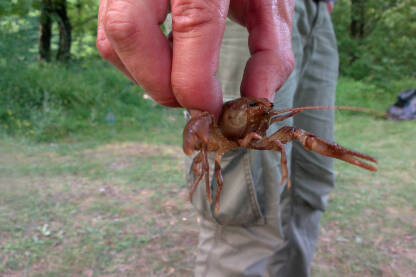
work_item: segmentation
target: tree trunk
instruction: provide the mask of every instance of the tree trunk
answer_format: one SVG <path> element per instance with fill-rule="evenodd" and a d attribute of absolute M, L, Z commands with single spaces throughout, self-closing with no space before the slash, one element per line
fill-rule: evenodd
<path fill-rule="evenodd" d="M 55 13 L 57 17 L 57 20 L 59 32 L 59 44 L 57 56 L 57 61 L 68 61 L 70 57 L 71 39 L 71 33 L 72 29 L 67 13 L 66 4 L 66 0 L 58 0 L 55 7 Z"/>
<path fill-rule="evenodd" d="M 351 19 L 350 32 L 350 36 L 353 38 L 360 38 L 358 39 L 364 38 L 365 32 L 365 0 L 351 0 Z"/>
<path fill-rule="evenodd" d="M 38 57 L 40 61 L 44 61 L 49 62 L 50 60 L 50 53 L 51 37 L 52 31 L 51 33 L 52 22 L 50 12 L 50 2 L 47 0 L 43 0 L 41 4 L 40 24 L 39 43 L 39 55 Z"/>

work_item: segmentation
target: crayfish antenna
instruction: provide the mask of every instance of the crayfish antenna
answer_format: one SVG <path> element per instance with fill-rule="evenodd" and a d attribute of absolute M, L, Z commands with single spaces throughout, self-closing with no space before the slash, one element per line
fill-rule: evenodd
<path fill-rule="evenodd" d="M 371 114 L 378 117 L 385 118 L 387 117 L 386 114 L 375 110 L 361 107 L 349 106 L 339 105 L 341 106 L 337 106 L 333 105 L 335 106 L 307 106 L 303 107 L 293 108 L 282 110 L 274 110 L 270 113 L 272 113 L 275 115 L 282 114 L 290 112 L 297 112 L 295 111 L 301 112 L 307 110 L 345 110 Z"/>
<path fill-rule="evenodd" d="M 344 109 L 345 106 L 304 106 L 306 107 L 288 108 L 290 109 L 278 110 L 274 110 L 270 112 L 270 114 L 275 115 L 277 115 L 287 113 L 295 113 L 291 116 L 297 115 L 296 114 L 306 110 L 327 110 Z"/>

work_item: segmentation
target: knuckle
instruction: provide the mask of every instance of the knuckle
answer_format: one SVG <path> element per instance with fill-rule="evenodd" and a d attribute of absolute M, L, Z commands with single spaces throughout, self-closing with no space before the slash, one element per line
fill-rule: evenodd
<path fill-rule="evenodd" d="M 177 98 L 180 103 L 185 102 L 189 99 L 193 98 L 197 92 L 203 91 L 204 87 L 205 87 L 204 83 L 206 83 L 199 78 L 194 76 L 192 78 L 180 76 L 173 74 L 172 75 L 171 83 L 172 85 L 172 89 Z"/>
<path fill-rule="evenodd" d="M 127 39 L 137 32 L 138 32 L 137 27 L 133 22 L 125 21 L 117 19 L 113 19 L 105 21 L 105 27 L 106 33 L 111 39 L 119 41 L 122 41 Z"/>
<path fill-rule="evenodd" d="M 292 72 L 295 66 L 295 59 L 293 53 L 290 48 L 286 50 L 280 51 L 279 50 L 275 52 L 275 57 L 276 55 L 279 65 L 280 70 L 285 76 L 281 76 L 286 78 L 290 77 L 289 76 Z"/>
<path fill-rule="evenodd" d="M 197 82 L 194 82 L 189 79 L 178 77 L 174 75 L 172 75 L 171 83 L 172 85 L 172 89 L 175 94 L 180 102 L 181 102 L 182 99 L 187 99 L 193 92 L 198 91 L 197 88 L 198 85 Z"/>
<path fill-rule="evenodd" d="M 101 57 L 108 61 L 112 60 L 116 54 L 113 48 L 110 43 L 107 39 L 99 39 L 97 38 L 96 42 L 96 46 L 99 53 Z"/>
<path fill-rule="evenodd" d="M 293 70 L 295 66 L 295 61 L 294 57 L 292 53 L 290 53 L 286 59 L 285 62 L 285 67 L 287 68 L 287 72 L 290 74 Z"/>
<path fill-rule="evenodd" d="M 131 10 L 137 8 L 129 1 L 111 1 L 108 7 L 107 12 L 104 18 L 104 28 L 107 35 L 108 36 L 115 40 L 124 40 L 128 38 L 135 33 L 138 32 L 138 27 L 141 25 L 133 19 L 135 17 L 130 16 Z"/>
<path fill-rule="evenodd" d="M 177 32 L 189 32 L 202 27 L 209 24 L 216 24 L 225 22 L 226 14 L 226 9 L 216 1 L 208 0 L 199 1 L 191 0 L 177 0 L 172 7 L 172 16 L 173 30 Z"/>

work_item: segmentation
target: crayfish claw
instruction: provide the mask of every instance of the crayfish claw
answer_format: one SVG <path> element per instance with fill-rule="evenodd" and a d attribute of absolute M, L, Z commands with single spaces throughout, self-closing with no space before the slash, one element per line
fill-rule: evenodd
<path fill-rule="evenodd" d="M 357 155 L 350 153 L 346 153 L 340 157 L 335 157 L 337 158 L 344 161 L 349 163 L 363 168 L 370 171 L 376 172 L 377 170 L 376 168 L 369 164 L 360 160 L 355 158 L 355 156 L 372 161 L 373 162 L 377 163 L 378 162 L 371 157 L 368 157 L 372 159 L 369 159 L 363 157 L 364 154 L 358 152 L 354 152 L 359 155 Z"/>
<path fill-rule="evenodd" d="M 297 138 L 306 149 L 311 150 L 320 154 L 326 156 L 338 159 L 363 168 L 370 171 L 376 172 L 377 170 L 375 167 L 365 162 L 356 158 L 359 158 L 376 163 L 378 162 L 374 158 L 370 156 L 344 147 L 336 143 L 332 143 L 325 140 L 303 130 L 297 129 L 296 131 L 300 131 L 301 134 Z"/>

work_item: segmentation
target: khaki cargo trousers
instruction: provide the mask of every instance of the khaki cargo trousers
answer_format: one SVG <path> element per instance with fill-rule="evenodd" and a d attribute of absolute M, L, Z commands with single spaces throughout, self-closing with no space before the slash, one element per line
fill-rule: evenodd
<path fill-rule="evenodd" d="M 333 160 L 305 149 L 297 142 L 286 144 L 286 152 L 288 157 L 292 186 L 290 190 L 280 184 L 281 177 L 280 166 L 280 153 L 271 151 L 261 151 L 240 149 L 230 152 L 224 157 L 222 165 L 224 181 L 219 213 L 215 215 L 207 200 L 205 186 L 201 183 L 193 195 L 192 203 L 201 215 L 197 262 L 194 275 L 215 277 L 230 276 L 281 276 L 296 277 L 309 276 L 309 271 L 319 232 L 320 215 L 325 209 L 328 195 L 334 186 Z M 294 71 L 275 97 L 275 109 L 284 109 L 292 107 L 324 105 L 334 105 L 336 84 L 338 72 L 338 57 L 336 41 L 330 17 L 325 3 L 311 0 L 296 0 L 293 28 L 293 49 L 296 61 Z M 222 46 L 218 76 L 223 87 L 225 101 L 239 97 L 240 85 L 245 65 L 249 57 L 247 44 L 248 34 L 244 28 L 228 20 Z M 333 140 L 334 111 L 326 110 L 313 110 L 304 112 L 271 127 L 268 134 L 275 132 L 282 126 L 289 125 L 304 129 L 328 140 Z M 192 159 L 187 159 L 189 184 L 194 177 L 190 168 Z M 215 193 L 217 185 L 215 176 L 211 175 L 211 188 Z"/>

